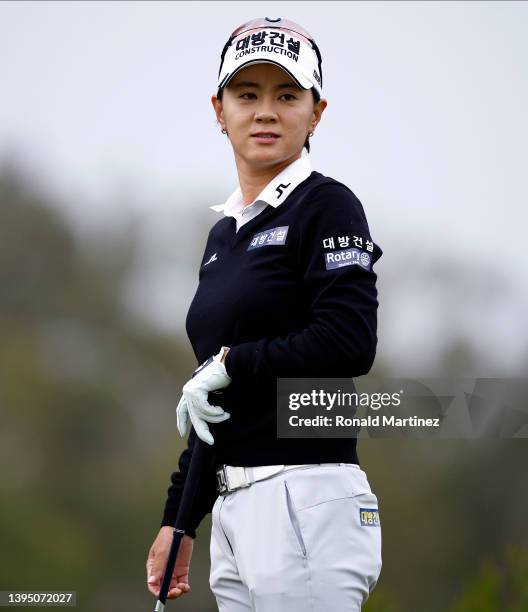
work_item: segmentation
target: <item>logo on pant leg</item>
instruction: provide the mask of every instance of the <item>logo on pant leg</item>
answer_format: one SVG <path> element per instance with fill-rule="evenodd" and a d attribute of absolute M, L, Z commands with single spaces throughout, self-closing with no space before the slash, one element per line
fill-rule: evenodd
<path fill-rule="evenodd" d="M 377 508 L 359 508 L 360 518 L 360 522 L 361 526 L 374 527 L 379 527 L 380 525 L 379 512 Z"/>

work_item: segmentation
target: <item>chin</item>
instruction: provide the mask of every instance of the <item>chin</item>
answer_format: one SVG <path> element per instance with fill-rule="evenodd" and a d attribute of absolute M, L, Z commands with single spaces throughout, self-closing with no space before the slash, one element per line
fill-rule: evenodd
<path fill-rule="evenodd" d="M 285 159 L 284 153 L 276 150 L 274 151 L 269 150 L 255 151 L 254 150 L 249 152 L 246 156 L 247 160 L 252 163 L 257 163 L 261 162 L 266 164 L 279 162 Z"/>

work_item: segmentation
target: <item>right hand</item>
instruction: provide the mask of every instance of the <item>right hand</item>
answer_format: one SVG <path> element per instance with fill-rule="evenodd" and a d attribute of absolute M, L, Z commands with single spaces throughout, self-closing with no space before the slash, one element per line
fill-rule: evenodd
<path fill-rule="evenodd" d="M 147 583 L 149 591 L 155 596 L 159 596 L 164 573 L 170 548 L 172 543 L 174 527 L 169 526 L 162 526 L 150 549 L 146 565 L 147 575 Z M 190 565 L 193 548 L 193 540 L 190 536 L 184 535 L 180 544 L 174 570 L 171 580 L 167 599 L 174 599 L 189 592 L 191 588 L 188 582 Z"/>

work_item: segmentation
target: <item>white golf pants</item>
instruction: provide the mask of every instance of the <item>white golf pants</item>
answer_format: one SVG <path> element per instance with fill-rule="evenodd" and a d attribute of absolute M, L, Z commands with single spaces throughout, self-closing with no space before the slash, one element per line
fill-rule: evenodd
<path fill-rule="evenodd" d="M 217 498 L 212 511 L 211 556 L 210 586 L 221 612 L 359 612 L 376 584 L 381 570 L 381 532 L 377 497 L 372 492 L 364 471 L 354 464 L 334 463 L 294 468 Z"/>

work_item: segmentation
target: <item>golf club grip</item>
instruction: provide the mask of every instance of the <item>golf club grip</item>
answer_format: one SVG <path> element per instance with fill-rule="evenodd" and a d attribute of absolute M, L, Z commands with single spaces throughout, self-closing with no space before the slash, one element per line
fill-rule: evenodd
<path fill-rule="evenodd" d="M 181 541 L 188 525 L 196 492 L 206 463 L 210 458 L 209 445 L 196 437 L 189 467 L 185 481 L 182 495 L 179 506 L 171 545 L 156 607 L 154 612 L 159 612 L 163 610 L 165 605 Z"/>
<path fill-rule="evenodd" d="M 158 601 L 165 605 L 175 564 L 179 550 L 179 547 L 185 531 L 174 528 L 173 533 L 173 538 L 170 549 L 164 574 L 159 596 Z M 159 609 L 157 605 L 156 611 Z"/>

